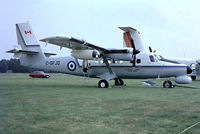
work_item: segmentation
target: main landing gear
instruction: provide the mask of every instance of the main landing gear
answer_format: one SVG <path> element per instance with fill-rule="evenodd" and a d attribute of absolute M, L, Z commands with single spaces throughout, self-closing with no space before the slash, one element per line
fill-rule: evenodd
<path fill-rule="evenodd" d="M 124 83 L 122 79 L 118 78 L 115 79 L 115 84 L 116 86 L 120 86 L 124 85 Z"/>
<path fill-rule="evenodd" d="M 108 88 L 109 86 L 109 85 L 108 81 L 104 80 L 100 80 L 98 84 L 98 88 Z M 122 79 L 118 78 L 115 79 L 115 84 L 116 86 L 120 86 L 124 85 L 124 83 Z"/>
<path fill-rule="evenodd" d="M 191 76 L 192 81 L 195 81 L 196 80 L 196 76 Z"/>
<path fill-rule="evenodd" d="M 108 88 L 109 85 L 107 81 L 105 80 L 100 80 L 98 84 L 98 88 Z"/>

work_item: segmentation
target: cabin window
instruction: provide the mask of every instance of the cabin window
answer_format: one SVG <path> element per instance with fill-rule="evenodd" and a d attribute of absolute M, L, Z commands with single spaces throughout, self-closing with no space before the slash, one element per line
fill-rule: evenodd
<path fill-rule="evenodd" d="M 151 62 L 155 62 L 155 60 L 154 56 L 150 55 L 149 57 Z"/>
<path fill-rule="evenodd" d="M 120 64 L 123 64 L 125 62 L 123 61 L 119 61 Z"/>
<path fill-rule="evenodd" d="M 141 63 L 141 59 L 137 59 L 137 62 L 138 64 Z"/>

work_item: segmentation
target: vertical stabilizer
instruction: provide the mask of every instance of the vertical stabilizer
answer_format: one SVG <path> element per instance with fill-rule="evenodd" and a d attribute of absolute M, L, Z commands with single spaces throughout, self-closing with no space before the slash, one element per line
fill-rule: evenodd
<path fill-rule="evenodd" d="M 20 23 L 16 24 L 16 29 L 18 44 L 21 45 L 22 49 L 27 49 L 27 47 L 40 47 L 39 43 L 34 33 L 34 31 L 33 31 L 29 22 L 25 23 Z"/>
<path fill-rule="evenodd" d="M 139 50 L 140 52 L 144 52 L 145 50 L 142 42 L 140 38 L 139 33 L 136 29 L 129 27 L 118 27 L 125 32 L 123 34 L 124 47 L 131 48 L 133 48 L 135 50 Z"/>
<path fill-rule="evenodd" d="M 38 67 L 38 63 L 43 62 L 44 62 L 45 58 L 45 56 L 39 44 L 39 42 L 36 37 L 33 31 L 29 22 L 25 23 L 20 23 L 16 24 L 16 31 L 18 44 L 22 49 L 21 51 L 23 52 L 20 57 L 20 61 L 22 65 L 27 66 L 34 67 Z M 30 52 L 34 52 L 38 54 L 30 54 Z"/>

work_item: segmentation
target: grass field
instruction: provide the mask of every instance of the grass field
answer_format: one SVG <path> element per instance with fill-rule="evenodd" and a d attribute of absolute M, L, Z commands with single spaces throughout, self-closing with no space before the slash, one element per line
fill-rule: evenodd
<path fill-rule="evenodd" d="M 119 134 L 177 134 L 183 132 L 185 134 L 200 134 L 200 124 L 197 123 L 200 121 L 200 90 L 196 89 L 178 88 L 166 89 L 162 88 L 161 84 L 157 87 L 145 86 L 142 85 L 142 80 L 124 80 L 127 86 L 120 87 L 112 86 L 114 82 L 111 82 L 111 87 L 107 89 L 101 89 L 97 88 L 97 83 L 100 79 L 86 79 L 74 76 L 61 74 L 52 74 L 51 79 L 45 79 L 29 78 L 27 74 L 0 74 L 0 134 L 24 134 L 53 134 L 57 133 L 64 134 Z M 200 86 L 200 81 L 196 81 L 189 85 Z M 156 81 L 157 83 L 161 83 L 162 81 Z"/>

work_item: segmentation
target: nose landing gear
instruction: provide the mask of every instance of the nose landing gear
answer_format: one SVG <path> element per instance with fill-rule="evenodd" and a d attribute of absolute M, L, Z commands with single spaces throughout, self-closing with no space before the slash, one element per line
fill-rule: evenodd
<path fill-rule="evenodd" d="M 163 87 L 166 88 L 172 88 L 173 86 L 172 82 L 168 80 L 166 80 L 165 82 L 164 80 Z"/>

